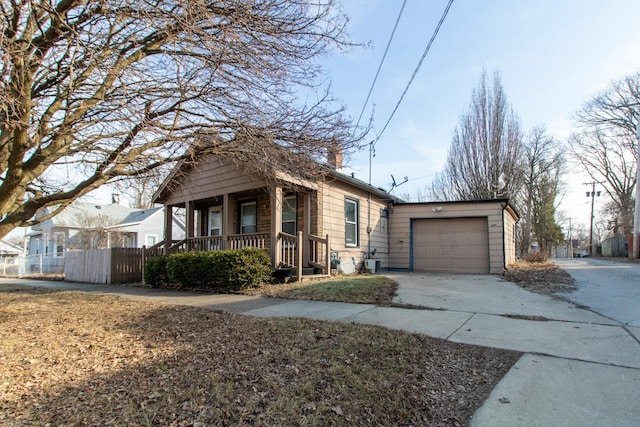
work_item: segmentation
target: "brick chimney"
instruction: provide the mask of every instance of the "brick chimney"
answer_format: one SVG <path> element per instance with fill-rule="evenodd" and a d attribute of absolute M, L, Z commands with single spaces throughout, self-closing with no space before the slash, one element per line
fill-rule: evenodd
<path fill-rule="evenodd" d="M 334 169 L 343 169 L 343 153 L 342 149 L 338 148 L 328 150 L 327 160 L 328 164 Z"/>

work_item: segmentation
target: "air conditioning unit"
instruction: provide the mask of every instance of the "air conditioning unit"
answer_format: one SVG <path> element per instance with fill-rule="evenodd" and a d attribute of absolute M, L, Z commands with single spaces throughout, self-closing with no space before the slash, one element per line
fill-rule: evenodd
<path fill-rule="evenodd" d="M 365 262 L 365 268 L 371 273 L 376 273 L 380 271 L 381 262 L 380 260 L 372 259 L 366 259 Z"/>

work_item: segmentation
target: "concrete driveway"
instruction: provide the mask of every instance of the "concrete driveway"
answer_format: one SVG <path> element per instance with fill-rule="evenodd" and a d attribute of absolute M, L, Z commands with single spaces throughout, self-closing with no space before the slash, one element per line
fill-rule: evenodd
<path fill-rule="evenodd" d="M 563 295 L 566 299 L 587 307 L 591 310 L 615 320 L 623 324 L 635 327 L 640 327 L 640 264 L 587 258 L 579 259 L 555 259 L 555 263 L 566 271 L 576 280 L 577 290 Z"/>
<path fill-rule="evenodd" d="M 393 301 L 397 303 L 415 305 L 433 309 L 482 314 L 501 315 L 510 315 L 520 317 L 532 317 L 537 316 L 552 320 L 599 323 L 600 324 L 616 324 L 616 322 L 579 308 L 574 304 L 560 299 L 534 293 L 523 289 L 511 282 L 503 280 L 500 276 L 490 275 L 440 274 L 435 273 L 385 274 L 399 283 L 397 294 Z"/>
<path fill-rule="evenodd" d="M 468 313 L 469 317 L 463 324 L 446 338 L 450 341 L 524 351 L 524 355 L 500 382 L 483 405 L 474 415 L 471 425 L 475 427 L 486 427 L 500 425 L 537 426 L 639 426 L 640 410 L 637 404 L 640 400 L 640 328 L 621 325 L 615 317 L 603 316 L 560 299 L 529 292 L 497 276 L 475 275 L 415 274 L 388 274 L 400 284 L 395 302 L 433 308 L 431 316 L 448 317 Z M 414 320 L 417 324 L 429 321 L 427 312 L 415 309 Z"/>

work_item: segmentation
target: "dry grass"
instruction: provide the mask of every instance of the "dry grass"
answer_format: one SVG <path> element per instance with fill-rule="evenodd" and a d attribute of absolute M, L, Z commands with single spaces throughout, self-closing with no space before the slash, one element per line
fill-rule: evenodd
<path fill-rule="evenodd" d="M 550 295 L 571 292 L 576 289 L 574 280 L 568 273 L 561 269 L 554 263 L 548 260 L 543 262 L 528 262 L 522 260 L 510 265 L 503 275 L 506 280 L 511 281 L 528 290 L 539 293 Z"/>
<path fill-rule="evenodd" d="M 373 304 L 380 306 L 390 306 L 398 286 L 396 282 L 384 276 L 370 275 L 363 274 L 354 276 L 339 276 L 327 279 L 282 284 L 268 285 L 247 292 L 251 294 L 271 297 L 291 299 L 299 299 L 320 301 L 343 302 Z"/>
<path fill-rule="evenodd" d="M 104 425 L 133 426 L 157 425 L 178 426 L 240 425 L 463 425 L 519 356 L 513 352 L 463 345 L 377 327 L 296 319 L 260 319 L 194 308 L 150 304 L 76 292 L 57 292 L 0 285 L 0 425 L 48 425 L 55 426 Z"/>

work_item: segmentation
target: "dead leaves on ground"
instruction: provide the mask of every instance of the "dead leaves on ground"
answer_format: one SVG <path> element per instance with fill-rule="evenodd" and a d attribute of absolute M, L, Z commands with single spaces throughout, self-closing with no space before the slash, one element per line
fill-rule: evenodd
<path fill-rule="evenodd" d="M 432 425 L 463 425 L 517 358 L 516 353 L 457 344 L 372 326 L 293 319 L 259 319 L 195 308 L 155 305 L 81 293 L 13 291 L 0 293 L 0 425 L 167 425 L 172 426 L 241 425 Z"/>

